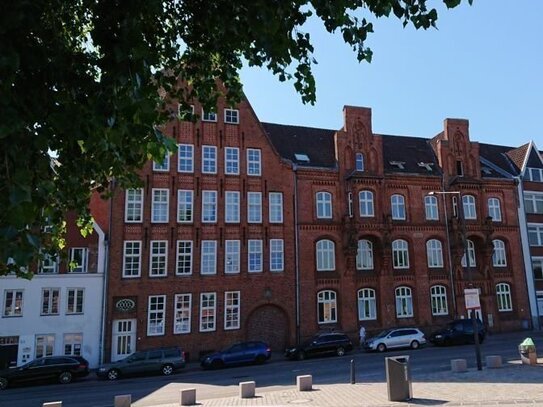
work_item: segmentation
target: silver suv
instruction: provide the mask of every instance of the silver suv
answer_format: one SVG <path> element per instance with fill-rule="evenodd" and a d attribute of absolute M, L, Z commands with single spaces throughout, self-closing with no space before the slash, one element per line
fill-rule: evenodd
<path fill-rule="evenodd" d="M 367 350 L 376 350 L 380 352 L 384 352 L 388 349 L 401 348 L 408 348 L 417 349 L 422 345 L 426 344 L 426 339 L 423 332 L 417 328 L 395 328 L 382 331 L 377 336 L 367 339 L 364 344 L 364 348 Z"/>

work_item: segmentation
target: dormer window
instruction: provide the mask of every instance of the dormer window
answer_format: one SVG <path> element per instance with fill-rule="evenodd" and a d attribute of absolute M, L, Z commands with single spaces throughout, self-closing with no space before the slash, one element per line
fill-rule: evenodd
<path fill-rule="evenodd" d="M 463 164 L 462 161 L 458 160 L 456 162 L 456 172 L 458 176 L 464 176 L 463 168 Z"/>
<path fill-rule="evenodd" d="M 401 170 L 404 170 L 405 168 L 405 162 L 397 161 L 390 161 L 389 164 L 396 167 Z"/>
<path fill-rule="evenodd" d="M 364 171 L 364 158 L 362 153 L 356 153 L 355 158 L 355 167 L 356 171 Z"/>

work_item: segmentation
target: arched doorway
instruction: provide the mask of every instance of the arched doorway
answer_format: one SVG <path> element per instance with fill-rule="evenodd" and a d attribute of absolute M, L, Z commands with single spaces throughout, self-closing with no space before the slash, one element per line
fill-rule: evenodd
<path fill-rule="evenodd" d="M 283 351 L 286 346 L 289 335 L 289 327 L 287 315 L 281 308 L 273 305 L 264 305 L 254 310 L 249 316 L 246 326 L 247 340 L 262 340 L 269 344 L 273 351 Z"/>

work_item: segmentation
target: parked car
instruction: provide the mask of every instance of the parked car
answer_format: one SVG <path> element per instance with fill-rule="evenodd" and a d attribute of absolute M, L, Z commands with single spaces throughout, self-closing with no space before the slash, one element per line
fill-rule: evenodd
<path fill-rule="evenodd" d="M 377 335 L 366 340 L 363 347 L 368 350 L 383 352 L 388 349 L 403 348 L 408 348 L 417 349 L 422 345 L 426 345 L 426 339 L 424 334 L 420 329 L 413 327 L 406 327 L 402 328 L 393 328 L 384 330 Z"/>
<path fill-rule="evenodd" d="M 209 354 L 203 357 L 201 361 L 201 366 L 204 368 L 211 368 L 216 369 L 231 365 L 236 365 L 248 363 L 256 363 L 261 364 L 270 359 L 271 357 L 271 349 L 269 345 L 261 341 L 250 341 L 246 342 L 237 343 L 219 352 Z"/>
<path fill-rule="evenodd" d="M 171 347 L 167 348 L 156 348 L 136 352 L 129 356 L 119 361 L 108 364 L 101 365 L 96 372 L 97 376 L 101 378 L 106 378 L 110 380 L 116 380 L 122 376 L 149 374 L 157 374 L 170 375 L 179 369 L 185 367 L 185 355 L 181 348 L 177 347 Z"/>
<path fill-rule="evenodd" d="M 474 343 L 474 336 L 473 323 L 471 319 L 459 319 L 448 323 L 446 327 L 438 330 L 432 333 L 429 338 L 430 342 L 436 345 L 450 345 Z M 479 337 L 479 342 L 483 344 L 486 334 L 486 330 L 480 319 L 476 319 L 476 323 Z"/>
<path fill-rule="evenodd" d="M 36 359 L 18 367 L 11 367 L 0 371 L 0 390 L 7 388 L 10 385 L 16 383 L 33 382 L 47 380 L 56 380 L 63 385 L 69 383 L 75 378 L 84 377 L 89 374 L 89 364 L 87 360 L 79 356 L 51 356 Z"/>
<path fill-rule="evenodd" d="M 321 333 L 314 336 L 302 344 L 285 350 L 285 356 L 290 359 L 295 359 L 302 360 L 307 357 L 318 356 L 328 354 L 335 354 L 339 356 L 342 356 L 353 349 L 353 344 L 346 334 L 338 332 L 333 332 L 331 333 Z"/>

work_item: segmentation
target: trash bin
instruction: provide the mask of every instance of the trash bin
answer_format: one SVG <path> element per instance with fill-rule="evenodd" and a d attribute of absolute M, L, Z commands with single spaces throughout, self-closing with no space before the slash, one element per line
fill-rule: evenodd
<path fill-rule="evenodd" d="M 531 338 L 526 338 L 518 347 L 522 363 L 523 364 L 533 365 L 537 365 L 537 355 L 535 345 Z"/>
<path fill-rule="evenodd" d="M 389 401 L 406 401 L 412 399 L 412 387 L 409 360 L 409 356 L 397 356 L 395 357 L 386 357 L 385 362 L 387 386 L 388 397 Z"/>

